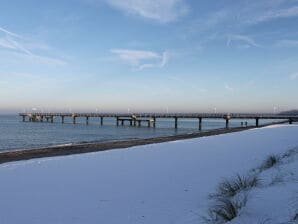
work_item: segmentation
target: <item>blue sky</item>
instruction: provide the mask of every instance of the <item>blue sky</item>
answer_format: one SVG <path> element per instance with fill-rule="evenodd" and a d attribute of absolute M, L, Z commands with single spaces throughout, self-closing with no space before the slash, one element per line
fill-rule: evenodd
<path fill-rule="evenodd" d="M 298 108 L 298 0 L 223 1 L 213 0 L 206 1 L 190 0 L 61 0 L 43 1 L 31 0 L 23 1 L 1 1 L 0 6 L 0 109 L 2 113 L 8 112 L 29 111 L 33 108 L 45 111 L 85 111 L 96 112 L 117 111 L 200 112 L 271 112 Z"/>

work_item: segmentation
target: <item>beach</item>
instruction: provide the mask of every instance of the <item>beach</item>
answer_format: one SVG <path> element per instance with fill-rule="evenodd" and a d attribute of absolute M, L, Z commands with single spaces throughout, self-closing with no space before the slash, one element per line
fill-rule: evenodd
<path fill-rule="evenodd" d="M 201 218 L 207 215 L 210 207 L 209 195 L 215 192 L 219 183 L 224 179 L 233 177 L 237 174 L 244 175 L 259 166 L 270 155 L 283 155 L 289 150 L 298 148 L 298 125 L 293 125 L 277 125 L 217 135 L 130 147 L 126 149 L 112 150 L 82 154 L 35 159 L 5 163 L 0 165 L 0 176 L 1 180 L 0 191 L 1 200 L 0 207 L 0 219 L 2 223 L 10 224 L 19 223 L 75 223 L 109 223 L 113 224 L 154 223 L 204 223 Z M 294 218 L 296 206 L 293 201 L 297 194 L 297 161 L 296 157 L 290 157 L 276 166 L 259 174 L 262 179 L 262 185 L 248 191 L 247 203 L 236 218 L 230 223 L 256 223 L 263 220 L 274 220 L 270 223 L 288 222 Z M 281 181 L 271 185 L 271 180 L 278 174 L 283 177 Z M 286 192 L 281 195 L 277 192 Z"/>

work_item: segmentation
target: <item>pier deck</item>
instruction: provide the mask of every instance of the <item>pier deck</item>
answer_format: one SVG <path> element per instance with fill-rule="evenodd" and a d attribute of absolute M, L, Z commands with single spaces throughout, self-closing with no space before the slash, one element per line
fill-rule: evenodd
<path fill-rule="evenodd" d="M 232 119 L 254 119 L 257 127 L 259 126 L 259 119 L 276 120 L 281 120 L 288 121 L 290 124 L 295 121 L 298 121 L 298 116 L 296 115 L 267 114 L 235 113 L 170 113 L 136 113 L 132 114 L 128 113 L 67 113 L 40 113 L 36 112 L 34 113 L 20 113 L 19 116 L 21 116 L 23 121 L 36 122 L 41 122 L 45 121 L 53 123 L 54 119 L 58 118 L 63 124 L 66 117 L 72 118 L 72 123 L 75 124 L 76 122 L 76 118 L 82 118 L 82 117 L 86 119 L 86 124 L 89 124 L 89 118 L 100 118 L 100 124 L 103 125 L 104 118 L 115 118 L 117 127 L 119 124 L 124 125 L 126 121 L 132 126 L 141 126 L 142 123 L 146 123 L 148 127 L 156 127 L 156 118 L 169 118 L 174 120 L 174 127 L 178 129 L 178 119 L 198 119 L 198 126 L 200 131 L 202 128 L 202 119 L 224 119 L 226 123 L 226 128 L 229 128 L 229 121 Z"/>

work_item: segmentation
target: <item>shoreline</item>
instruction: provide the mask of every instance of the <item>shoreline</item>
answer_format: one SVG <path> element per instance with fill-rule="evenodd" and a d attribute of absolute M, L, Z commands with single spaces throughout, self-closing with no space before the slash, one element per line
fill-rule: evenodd
<path fill-rule="evenodd" d="M 0 164 L 17 161 L 48 157 L 65 156 L 75 154 L 80 154 L 94 152 L 104 151 L 116 149 L 122 149 L 137 146 L 143 145 L 160 143 L 180 140 L 196 138 L 218 135 L 248 130 L 250 129 L 259 128 L 276 124 L 286 123 L 284 122 L 277 122 L 279 123 L 268 124 L 262 125 L 258 127 L 254 126 L 242 127 L 216 129 L 208 131 L 200 132 L 195 132 L 175 135 L 156 137 L 141 139 L 119 140 L 99 142 L 70 144 L 29 149 L 22 149 L 0 152 Z"/>

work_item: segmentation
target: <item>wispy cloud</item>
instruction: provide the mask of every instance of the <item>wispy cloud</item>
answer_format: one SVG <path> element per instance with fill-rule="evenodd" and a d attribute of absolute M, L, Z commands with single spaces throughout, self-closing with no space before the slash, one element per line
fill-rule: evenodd
<path fill-rule="evenodd" d="M 0 47 L 3 48 L 13 49 L 16 50 L 16 47 L 13 45 L 15 44 L 13 44 L 8 40 L 3 38 L 2 40 L 0 37 Z"/>
<path fill-rule="evenodd" d="M 130 63 L 133 65 L 138 65 L 140 60 L 149 59 L 155 59 L 160 57 L 158 53 L 151 51 L 132 50 L 128 49 L 111 49 L 111 52 L 118 55 L 121 59 Z"/>
<path fill-rule="evenodd" d="M 289 18 L 298 17 L 298 8 L 297 1 L 287 0 L 263 0 L 261 1 L 255 1 L 239 2 L 239 4 L 236 4 L 236 7 L 232 7 L 229 14 L 226 15 L 230 17 L 230 20 L 234 18 L 234 21 L 237 21 L 239 25 L 243 26 L 244 25 L 248 25 L 259 24 L 265 22 L 269 22 L 275 20 Z"/>
<path fill-rule="evenodd" d="M 265 22 L 269 22 L 280 19 L 285 19 L 289 18 L 298 17 L 298 8 L 297 1 L 285 0 L 263 0 L 261 1 L 238 1 L 232 5 L 230 4 L 224 7 L 219 10 L 212 10 L 202 14 L 193 21 L 189 27 L 190 31 L 193 32 L 205 33 L 212 32 L 218 32 L 223 34 L 228 33 L 239 32 L 239 30 L 244 30 L 250 26 L 258 25 Z"/>
<path fill-rule="evenodd" d="M 248 47 L 251 46 L 255 47 L 259 47 L 259 45 L 255 42 L 253 38 L 243 35 L 228 35 L 227 38 L 227 46 L 231 46 L 232 44 L 232 42 L 238 42 L 238 43 L 240 42 L 245 43 Z"/>
<path fill-rule="evenodd" d="M 19 38 L 23 38 L 21 36 L 15 33 L 9 31 L 1 27 L 0 26 L 0 31 L 10 36 L 16 37 Z"/>
<path fill-rule="evenodd" d="M 162 53 L 155 52 L 151 51 L 138 50 L 124 49 L 111 49 L 110 52 L 116 55 L 123 61 L 140 70 L 147 68 L 162 67 L 163 67 L 168 63 L 169 57 L 169 53 L 166 51 Z"/>
<path fill-rule="evenodd" d="M 33 55 L 30 50 L 29 50 L 22 46 L 19 42 L 15 41 L 8 37 L 5 38 L 1 39 L 0 40 L 0 47 L 5 48 L 11 49 L 16 51 L 21 52 L 28 55 Z"/>
<path fill-rule="evenodd" d="M 33 54 L 29 50 L 24 47 L 17 41 L 15 37 L 20 38 L 22 37 L 18 35 L 5 29 L 1 28 L 0 27 L 0 32 L 4 33 L 5 34 L 4 37 L 0 38 L 0 48 L 3 48 L 7 50 L 12 50 L 14 51 L 23 53 L 28 55 L 32 55 Z"/>
<path fill-rule="evenodd" d="M 180 0 L 124 0 L 126 1 L 120 0 L 106 0 L 107 3 L 113 7 L 117 8 L 126 13 L 140 16 L 149 19 L 155 20 L 160 22 L 165 23 L 177 20 L 180 17 L 188 13 L 188 7 L 185 2 L 186 1 Z"/>
<path fill-rule="evenodd" d="M 298 73 L 293 73 L 291 74 L 290 74 L 289 78 L 292 80 L 297 80 L 298 78 Z"/>
<path fill-rule="evenodd" d="M 283 9 L 279 9 L 268 11 L 261 15 L 255 17 L 251 22 L 256 23 L 265 22 L 277 19 L 286 18 L 297 17 L 298 15 L 298 6 L 294 6 L 292 7 L 291 7 Z"/>
<path fill-rule="evenodd" d="M 234 88 L 227 84 L 224 85 L 224 86 L 226 90 L 231 91 L 231 92 L 234 91 Z"/>
<path fill-rule="evenodd" d="M 41 63 L 57 65 L 63 65 L 67 63 L 62 60 L 57 58 L 54 58 L 43 55 L 33 53 L 34 49 L 46 50 L 50 49 L 44 44 L 40 44 L 28 41 L 29 40 L 24 40 L 24 38 L 16 33 L 12 32 L 0 27 L 0 33 L 5 34 L 1 36 L 0 37 L 0 50 L 2 49 L 6 51 L 6 53 L 17 58 L 21 58 L 27 60 L 33 61 L 37 63 Z"/>

